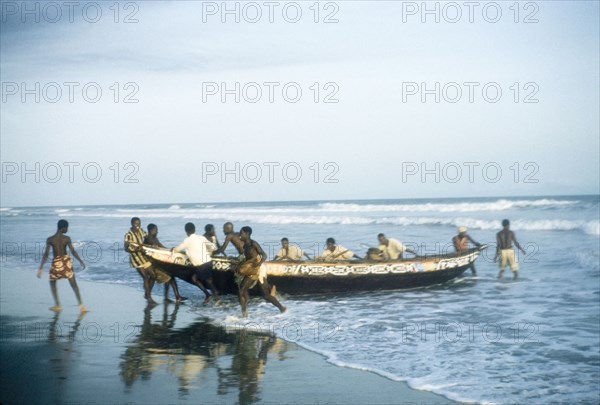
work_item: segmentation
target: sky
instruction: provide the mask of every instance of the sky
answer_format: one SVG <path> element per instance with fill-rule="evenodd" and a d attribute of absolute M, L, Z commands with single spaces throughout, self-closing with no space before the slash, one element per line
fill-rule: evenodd
<path fill-rule="evenodd" d="M 0 109 L 1 207 L 30 206 L 214 202 L 598 194 L 600 181 L 599 56 L 600 42 L 599 1 L 476 2 L 406 2 L 402 1 L 262 2 L 139 1 L 135 2 L 34 2 L 1 2 L 0 67 L 2 94 Z"/>

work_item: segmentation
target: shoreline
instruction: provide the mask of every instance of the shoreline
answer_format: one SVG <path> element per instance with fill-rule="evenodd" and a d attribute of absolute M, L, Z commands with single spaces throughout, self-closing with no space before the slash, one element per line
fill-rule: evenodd
<path fill-rule="evenodd" d="M 0 272 L 0 380 L 0 403 L 87 403 L 91 402 L 108 403 L 279 403 L 394 404 L 401 403 L 438 404 L 457 404 L 448 398 L 426 391 L 413 389 L 406 382 L 393 380 L 374 371 L 336 365 L 323 354 L 274 336 L 245 329 L 235 330 L 214 324 L 185 305 L 161 304 L 151 307 L 146 305 L 141 293 L 129 286 L 78 280 L 84 304 L 91 312 L 80 316 L 74 295 L 67 280 L 58 281 L 58 289 L 63 307 L 62 313 L 55 314 L 47 309 L 53 304 L 47 278 L 37 279 L 33 270 L 29 272 L 3 268 Z"/>

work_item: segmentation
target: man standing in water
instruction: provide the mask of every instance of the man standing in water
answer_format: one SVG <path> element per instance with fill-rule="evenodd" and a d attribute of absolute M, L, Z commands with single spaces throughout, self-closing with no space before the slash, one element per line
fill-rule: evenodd
<path fill-rule="evenodd" d="M 151 295 L 151 293 L 155 283 L 155 274 L 150 261 L 145 255 L 143 251 L 143 245 L 146 234 L 141 227 L 141 220 L 137 217 L 133 217 L 131 220 L 131 227 L 124 237 L 124 248 L 130 255 L 130 265 L 137 270 L 143 280 L 144 290 L 144 298 L 151 304 L 156 304 Z"/>
<path fill-rule="evenodd" d="M 76 296 L 82 314 L 88 311 L 83 305 L 73 269 L 73 264 L 72 259 L 67 253 L 67 246 L 71 253 L 79 262 L 82 268 L 85 269 L 85 264 L 73 247 L 70 237 L 65 235 L 68 230 L 68 221 L 61 219 L 57 225 L 57 232 L 52 236 L 47 238 L 45 251 L 37 274 L 37 278 L 41 278 L 43 271 L 43 267 L 49 256 L 50 248 L 52 248 L 53 256 L 52 264 L 49 274 L 51 290 L 55 303 L 55 305 L 49 309 L 58 312 L 62 310 L 59 299 L 57 290 L 56 281 L 60 279 L 67 278 Z"/>
<path fill-rule="evenodd" d="M 234 225 L 230 222 L 226 222 L 223 226 L 223 230 L 226 237 L 222 246 L 213 253 L 216 254 L 224 254 L 227 247 L 230 242 L 232 243 L 238 252 L 239 255 L 243 255 L 244 246 L 244 242 L 240 238 L 240 233 L 234 232 Z"/>
<path fill-rule="evenodd" d="M 245 260 L 237 270 L 239 281 L 239 299 L 243 317 L 247 317 L 248 312 L 247 307 L 249 299 L 249 289 L 253 287 L 257 282 L 260 286 L 265 300 L 277 307 L 283 313 L 286 309 L 271 293 L 271 289 L 267 281 L 266 268 L 263 264 L 267 257 L 261 246 L 255 241 L 251 239 L 252 229 L 248 226 L 243 226 L 240 232 L 240 238 L 243 242 L 243 249 Z"/>
<path fill-rule="evenodd" d="M 514 232 L 510 230 L 510 223 L 508 219 L 504 219 L 502 222 L 503 230 L 497 233 L 497 247 L 494 262 L 500 258 L 500 270 L 498 276 L 499 279 L 503 277 L 503 274 L 506 267 L 508 265 L 513 273 L 513 279 L 517 279 L 519 270 L 518 261 L 514 250 L 512 246 L 513 243 L 524 254 L 526 254 L 525 249 L 524 251 L 516 239 Z"/>
<path fill-rule="evenodd" d="M 180 303 L 187 299 L 186 297 L 182 297 L 179 292 L 175 277 L 172 277 L 160 269 L 156 268 L 155 270 L 156 280 L 160 283 L 164 283 L 164 298 L 165 302 L 174 302 L 168 298 L 169 285 L 172 288 L 177 302 Z M 144 244 L 150 246 L 155 247 L 166 248 L 159 240 L 157 236 L 158 234 L 158 226 L 152 223 L 147 226 L 148 233 L 144 239 Z"/>
<path fill-rule="evenodd" d="M 463 226 L 458 228 L 458 234 L 452 238 L 452 242 L 455 249 L 457 253 L 461 253 L 467 251 L 469 248 L 469 241 L 477 247 L 481 247 L 481 244 L 473 240 L 467 233 L 467 228 Z M 474 261 L 470 266 L 473 276 L 476 272 Z"/>

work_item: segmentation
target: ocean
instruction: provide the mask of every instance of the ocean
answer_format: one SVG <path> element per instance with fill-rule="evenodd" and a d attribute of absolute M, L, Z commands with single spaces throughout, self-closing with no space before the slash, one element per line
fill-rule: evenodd
<path fill-rule="evenodd" d="M 467 271 L 464 276 L 446 284 L 404 291 L 383 291 L 352 294 L 288 296 L 280 290 L 282 301 L 289 311 L 283 315 L 259 298 L 252 299 L 249 318 L 242 319 L 236 297 L 225 297 L 221 306 L 202 306 L 202 292 L 180 281 L 180 289 L 192 299 L 182 308 L 214 323 L 233 328 L 247 328 L 270 332 L 325 356 L 333 364 L 372 371 L 389 378 L 408 382 L 412 387 L 442 394 L 453 400 L 501 404 L 548 404 L 552 403 L 597 404 L 600 400 L 600 196 L 548 196 L 538 197 L 229 203 L 144 204 L 113 206 L 5 207 L 0 210 L 1 267 L 31 271 L 33 283 L 47 236 L 54 234 L 58 218 L 70 221 L 69 235 L 88 267 L 83 271 L 76 265 L 77 278 L 107 284 L 124 284 L 142 291 L 140 277 L 130 267 L 122 243 L 131 217 L 140 216 L 144 227 L 150 223 L 158 224 L 161 243 L 172 247 L 185 238 L 184 223 L 192 221 L 200 232 L 206 223 L 215 224 L 222 242 L 222 223 L 232 220 L 237 230 L 246 224 L 254 228 L 253 236 L 272 258 L 284 236 L 312 255 L 323 250 L 326 237 L 334 237 L 339 244 L 363 256 L 368 246 L 376 246 L 378 232 L 400 240 L 420 254 L 452 252 L 451 240 L 458 226 L 467 226 L 471 237 L 481 243 L 495 244 L 495 233 L 501 229 L 500 220 L 507 218 L 526 254 L 520 254 L 520 279 L 512 281 L 509 269 L 499 281 L 493 246 L 478 259 L 476 276 Z M 23 298 L 27 299 L 27 286 L 23 286 Z M 155 294 L 162 295 L 162 288 L 155 287 Z"/>

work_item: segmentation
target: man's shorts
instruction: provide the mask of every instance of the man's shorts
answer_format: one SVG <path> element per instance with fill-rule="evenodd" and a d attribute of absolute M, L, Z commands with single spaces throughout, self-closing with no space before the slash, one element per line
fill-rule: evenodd
<path fill-rule="evenodd" d="M 507 265 L 510 266 L 512 272 L 518 272 L 519 268 L 517 257 L 514 249 L 501 249 L 500 265 L 500 269 L 503 270 L 505 269 Z"/>

